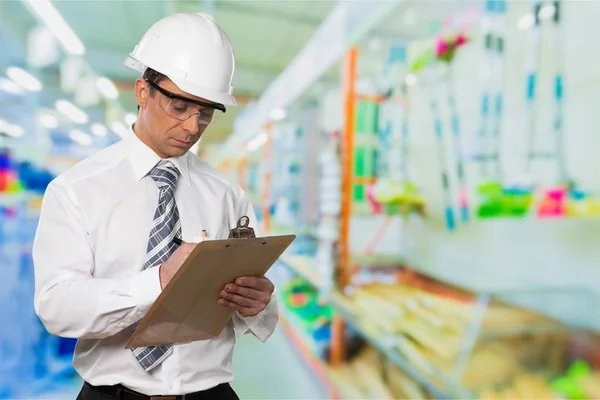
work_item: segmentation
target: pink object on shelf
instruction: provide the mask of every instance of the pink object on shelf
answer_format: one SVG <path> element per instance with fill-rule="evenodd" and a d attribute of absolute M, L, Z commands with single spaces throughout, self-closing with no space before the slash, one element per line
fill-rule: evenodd
<path fill-rule="evenodd" d="M 383 210 L 382 205 L 375 199 L 374 190 L 374 186 L 369 184 L 366 188 L 366 196 L 369 203 L 373 212 L 377 214 L 381 214 Z"/>
<path fill-rule="evenodd" d="M 444 54 L 445 54 L 448 49 L 448 45 L 443 38 L 439 38 L 436 45 L 436 54 L 438 57 Z"/>
<path fill-rule="evenodd" d="M 458 47 L 465 44 L 467 41 L 467 40 L 466 36 L 462 33 L 458 35 L 456 39 L 456 46 Z"/>
<path fill-rule="evenodd" d="M 556 189 L 550 189 L 546 191 L 537 212 L 538 217 L 558 217 L 566 215 L 566 206 L 565 202 L 567 195 L 566 189 L 562 188 Z"/>
<path fill-rule="evenodd" d="M 462 187 L 459 192 L 459 203 L 460 207 L 468 207 L 468 202 L 467 189 L 463 187 Z"/>

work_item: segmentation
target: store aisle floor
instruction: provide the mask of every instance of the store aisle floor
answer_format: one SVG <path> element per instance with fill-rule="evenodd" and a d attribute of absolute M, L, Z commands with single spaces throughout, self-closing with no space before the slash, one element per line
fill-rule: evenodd
<path fill-rule="evenodd" d="M 251 335 L 247 335 L 240 338 L 236 346 L 236 351 L 234 355 L 233 367 L 236 374 L 236 379 L 232 385 L 242 400 L 293 399 L 315 400 L 320 399 L 325 399 L 326 395 L 307 365 L 289 342 L 283 329 L 279 326 L 267 342 L 263 343 Z"/>

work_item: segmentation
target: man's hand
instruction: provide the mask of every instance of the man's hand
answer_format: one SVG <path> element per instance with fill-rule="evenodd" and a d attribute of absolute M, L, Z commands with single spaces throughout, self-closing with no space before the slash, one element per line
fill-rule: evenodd
<path fill-rule="evenodd" d="M 221 293 L 217 304 L 228 307 L 238 312 L 245 317 L 250 317 L 256 315 L 265 309 L 271 300 L 271 297 L 274 291 L 274 285 L 267 277 L 240 277 L 233 283 L 227 284 Z"/>
<path fill-rule="evenodd" d="M 197 245 L 197 243 L 183 243 L 170 257 L 166 262 L 159 267 L 160 269 L 159 273 L 160 279 L 161 289 L 164 289 Z"/>

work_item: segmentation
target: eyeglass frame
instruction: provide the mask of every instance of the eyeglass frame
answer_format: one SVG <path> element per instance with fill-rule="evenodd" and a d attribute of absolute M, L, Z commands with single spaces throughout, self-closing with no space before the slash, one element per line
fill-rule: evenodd
<path fill-rule="evenodd" d="M 189 102 L 197 105 L 211 108 L 217 110 L 222 111 L 224 114 L 226 111 L 225 105 L 218 103 L 210 103 L 192 99 L 173 93 L 163 88 L 156 83 L 147 79 L 144 80 L 152 87 L 168 98 L 171 99 L 175 99 Z"/>

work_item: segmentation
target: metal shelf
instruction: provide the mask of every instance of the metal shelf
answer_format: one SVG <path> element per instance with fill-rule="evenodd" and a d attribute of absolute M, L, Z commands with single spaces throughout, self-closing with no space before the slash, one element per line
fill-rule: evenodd
<path fill-rule="evenodd" d="M 272 226 L 269 232 L 270 235 L 279 235 L 290 234 L 310 236 L 311 237 L 317 239 L 319 238 L 317 233 L 315 229 L 309 228 L 305 228 L 301 227 L 299 228 L 291 226 L 280 225 L 272 221 Z"/>
<path fill-rule="evenodd" d="M 315 270 L 311 266 L 311 264 L 314 264 L 314 259 L 310 257 L 304 256 L 300 256 L 283 254 L 278 260 L 291 269 L 300 276 L 306 280 L 311 284 L 317 288 L 319 288 L 321 284 L 321 280 L 319 276 Z"/>
<path fill-rule="evenodd" d="M 34 195 L 26 192 L 22 192 L 18 193 L 0 193 L 0 206 L 9 207 L 14 207 L 25 203 L 29 201 L 34 198 Z"/>
<path fill-rule="evenodd" d="M 393 267 L 406 265 L 405 260 L 401 257 L 393 255 L 373 254 L 366 255 L 356 254 L 351 254 L 351 264 L 358 264 L 367 265 L 375 267 L 384 266 L 393 266 Z"/>
<path fill-rule="evenodd" d="M 440 374 L 431 377 L 424 373 L 417 370 L 401 353 L 397 351 L 390 345 L 393 341 L 380 336 L 375 333 L 371 332 L 357 321 L 355 315 L 344 306 L 343 301 L 343 295 L 336 293 L 331 296 L 331 303 L 338 315 L 351 327 L 405 372 L 409 376 L 428 390 L 431 394 L 440 399 L 447 398 L 474 398 L 472 394 L 466 389 L 454 384 Z M 444 388 L 439 387 L 431 378 L 443 383 Z"/>

